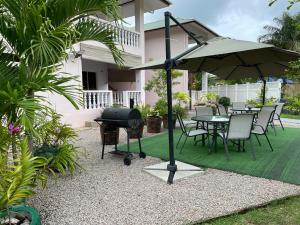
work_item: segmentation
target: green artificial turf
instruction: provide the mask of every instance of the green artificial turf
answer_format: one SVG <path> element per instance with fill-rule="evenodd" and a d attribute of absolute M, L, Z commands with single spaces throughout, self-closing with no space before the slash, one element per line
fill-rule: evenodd
<path fill-rule="evenodd" d="M 206 222 L 194 224 L 197 225 L 256 225 L 287 225 L 300 224 L 300 196 L 296 197 L 292 197 L 287 199 L 281 200 L 277 200 L 264 207 L 254 209 L 244 212 L 220 218 L 217 218 Z"/>
<path fill-rule="evenodd" d="M 230 160 L 228 162 L 225 157 L 223 144 L 219 141 L 217 151 L 209 154 L 207 145 L 203 147 L 200 141 L 195 147 L 193 138 L 189 138 L 183 150 L 182 154 L 179 154 L 179 149 L 175 149 L 175 159 L 181 161 L 195 165 L 210 168 L 214 168 L 227 171 L 232 171 L 237 173 L 260 177 L 277 180 L 300 185 L 300 129 L 292 128 L 287 128 L 283 131 L 277 127 L 277 136 L 275 136 L 274 132 L 271 128 L 268 135 L 275 151 L 272 153 L 264 136 L 259 136 L 262 146 L 259 146 L 254 136 L 252 137 L 255 149 L 256 149 L 256 158 L 255 162 L 252 158 L 249 143 L 246 143 L 246 152 L 238 152 L 237 147 L 230 144 L 229 145 Z M 154 136 L 142 139 L 142 146 L 143 150 L 147 155 L 157 157 L 168 161 L 168 139 L 167 132 L 164 133 Z M 174 132 L 175 146 L 181 132 L 178 128 Z M 138 152 L 138 145 L 136 141 L 131 144 L 131 151 Z M 126 149 L 125 146 L 120 146 L 120 148 Z"/>

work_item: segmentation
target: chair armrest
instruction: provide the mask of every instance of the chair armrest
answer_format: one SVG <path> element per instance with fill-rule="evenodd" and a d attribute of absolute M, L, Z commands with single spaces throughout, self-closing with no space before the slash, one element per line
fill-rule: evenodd
<path fill-rule="evenodd" d="M 265 133 L 265 129 L 260 125 L 256 124 L 253 124 L 254 127 L 257 126 L 261 128 L 264 133 Z"/>

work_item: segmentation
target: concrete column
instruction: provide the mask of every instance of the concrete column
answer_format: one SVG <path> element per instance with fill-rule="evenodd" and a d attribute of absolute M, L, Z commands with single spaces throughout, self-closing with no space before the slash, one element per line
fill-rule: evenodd
<path fill-rule="evenodd" d="M 144 23 L 144 0 L 135 0 L 135 31 L 140 33 L 140 38 L 139 45 L 141 56 L 142 62 L 140 63 L 145 63 L 145 42 Z M 135 72 L 136 78 L 136 90 L 140 91 L 142 92 L 141 96 L 141 100 L 144 104 L 145 102 L 145 94 L 144 90 L 145 82 L 145 72 L 144 70 L 140 70 Z"/>
<path fill-rule="evenodd" d="M 202 74 L 202 90 L 203 92 L 207 92 L 208 90 L 208 73 L 204 72 Z"/>

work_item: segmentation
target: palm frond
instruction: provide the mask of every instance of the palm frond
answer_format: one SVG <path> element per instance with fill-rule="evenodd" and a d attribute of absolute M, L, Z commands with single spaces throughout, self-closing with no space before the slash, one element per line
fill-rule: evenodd
<path fill-rule="evenodd" d="M 98 21 L 94 19 L 88 18 L 86 18 L 81 20 L 75 25 L 76 31 L 77 29 L 79 36 L 78 34 L 77 41 L 79 42 L 89 40 L 94 40 L 102 43 L 108 47 L 110 49 L 116 63 L 120 65 L 123 63 L 122 55 L 120 50 L 117 48 L 115 40 L 115 35 L 116 37 L 115 31 L 110 29 L 106 26 L 104 24 L 98 23 Z"/>
<path fill-rule="evenodd" d="M 66 22 L 64 21 L 75 22 L 84 17 L 87 17 L 91 15 L 102 14 L 108 18 L 116 21 L 120 19 L 118 12 L 118 0 L 48 0 L 46 3 L 46 13 L 47 17 L 51 19 L 56 26 Z"/>

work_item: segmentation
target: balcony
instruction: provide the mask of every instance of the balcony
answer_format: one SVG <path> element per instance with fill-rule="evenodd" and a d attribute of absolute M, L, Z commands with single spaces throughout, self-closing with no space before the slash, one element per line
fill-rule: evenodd
<path fill-rule="evenodd" d="M 83 95 L 84 109 L 99 109 L 113 106 L 114 105 L 119 105 L 125 107 L 129 107 L 130 105 L 130 99 L 133 99 L 134 103 L 134 105 L 141 104 L 142 102 L 142 92 L 140 91 L 120 91 L 98 90 L 92 90 L 90 91 L 83 91 Z"/>

